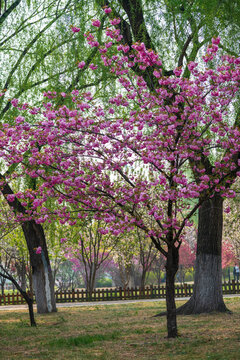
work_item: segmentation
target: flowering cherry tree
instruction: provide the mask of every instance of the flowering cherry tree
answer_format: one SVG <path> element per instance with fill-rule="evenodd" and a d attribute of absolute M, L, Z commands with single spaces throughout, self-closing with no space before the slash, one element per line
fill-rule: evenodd
<path fill-rule="evenodd" d="M 237 259 L 236 256 L 234 252 L 234 248 L 230 241 L 225 239 L 224 238 L 222 249 L 222 267 L 223 269 L 235 264 L 234 263 L 238 260 Z"/>
<path fill-rule="evenodd" d="M 185 240 L 184 240 L 181 245 L 179 253 L 179 270 L 180 280 L 183 284 L 185 277 L 185 273 L 188 269 L 193 267 L 195 262 L 195 255 L 196 251 L 190 247 L 189 243 Z"/>
<path fill-rule="evenodd" d="M 214 38 L 204 58 L 206 66 L 200 70 L 195 62 L 188 63 L 191 79 L 181 78 L 181 68 L 175 69 L 174 76 L 167 77 L 162 74 L 161 62 L 154 51 L 146 49 L 143 43 L 130 46 L 120 44 L 121 37 L 119 29 L 112 27 L 106 29 L 106 43 L 101 47 L 92 32 L 85 34 L 89 46 L 98 48 L 104 65 L 118 78 L 119 84 L 115 96 L 104 102 L 97 99 L 89 92 L 81 93 L 77 90 L 60 96 L 72 101 L 71 106 L 53 104 L 58 95 L 52 91 L 45 94 L 49 101 L 43 104 L 42 108 L 21 107 L 16 100 L 12 100 L 12 105 L 20 108 L 24 112 L 17 117 L 14 126 L 4 123 L 0 135 L 1 156 L 7 164 L 21 164 L 21 169 L 13 177 L 21 176 L 21 171 L 33 178 L 40 178 L 36 191 L 22 191 L 8 197 L 8 201 L 20 200 L 28 210 L 18 217 L 18 221 L 35 218 L 39 224 L 49 220 L 52 215 L 63 223 L 75 224 L 75 218 L 84 218 L 89 211 L 94 212 L 95 219 L 104 221 L 108 226 L 99 229 L 100 233 L 118 235 L 137 227 L 149 237 L 155 246 L 166 258 L 167 314 L 168 337 L 177 337 L 176 308 L 174 298 L 174 280 L 179 264 L 179 252 L 184 228 L 191 225 L 191 217 L 204 202 L 218 192 L 220 197 L 235 197 L 234 191 L 225 185 L 234 182 L 232 174 L 240 175 L 240 163 L 238 159 L 240 130 L 228 122 L 230 107 L 239 88 L 240 74 L 240 60 L 231 56 L 223 56 L 214 69 L 207 66 L 216 56 L 220 39 Z M 160 86 L 153 91 L 149 91 L 145 79 L 131 72 L 134 67 L 152 72 Z M 213 166 L 209 172 L 201 164 L 202 156 L 211 155 Z M 48 197 L 55 198 L 58 205 L 54 211 L 48 207 Z M 197 178 L 190 175 L 189 166 L 193 164 Z M 32 126 L 28 120 L 30 114 L 37 118 Z M 110 19 L 111 26 L 117 25 L 120 19 Z M 94 20 L 92 25 L 98 29 L 100 22 Z M 96 70 L 94 63 L 90 68 Z"/>

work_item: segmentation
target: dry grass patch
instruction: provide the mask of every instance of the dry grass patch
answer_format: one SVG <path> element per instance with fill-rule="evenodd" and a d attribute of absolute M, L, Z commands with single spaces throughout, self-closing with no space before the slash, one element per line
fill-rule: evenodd
<path fill-rule="evenodd" d="M 234 314 L 218 314 L 191 316 L 182 316 L 178 318 L 180 338 L 172 340 L 166 339 L 166 319 L 152 316 L 165 309 L 164 302 L 153 302 L 99 306 L 67 308 L 61 308 L 56 314 L 36 315 L 37 328 L 29 328 L 27 312 L 19 311 L 0 312 L 0 359 L 6 360 L 25 359 L 34 359 L 38 360 L 45 359 L 67 360 L 71 359 L 96 360 L 121 360 L 126 358 L 144 360 L 178 359 L 183 360 L 236 360 L 240 358 L 240 299 L 226 299 L 227 306 Z"/>

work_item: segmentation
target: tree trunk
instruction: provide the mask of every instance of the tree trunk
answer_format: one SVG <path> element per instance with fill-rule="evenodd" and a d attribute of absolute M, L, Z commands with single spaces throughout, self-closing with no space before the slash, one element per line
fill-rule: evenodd
<path fill-rule="evenodd" d="M 3 282 L 1 282 L 1 291 L 2 297 L 4 295 L 5 281 Z"/>
<path fill-rule="evenodd" d="M 212 198 L 204 202 L 199 210 L 198 224 L 197 252 L 193 295 L 188 302 L 176 310 L 178 314 L 194 314 L 214 312 L 216 311 L 221 312 L 228 311 L 223 301 L 222 286 L 222 272 L 221 249 L 222 238 L 223 218 L 223 200 L 220 196 L 216 195 Z"/>
<path fill-rule="evenodd" d="M 27 287 L 26 274 L 26 264 L 23 258 L 16 262 L 16 267 L 18 275 L 19 280 L 21 285 L 21 287 L 25 292 Z"/>
<path fill-rule="evenodd" d="M 6 279 L 10 280 L 12 283 L 21 294 L 26 301 L 28 305 L 30 321 L 31 326 L 36 326 L 36 323 L 34 318 L 33 305 L 33 299 L 26 293 L 12 276 L 13 275 L 9 274 L 7 270 L 1 265 L 0 266 L 1 272 L 1 276 Z"/>
<path fill-rule="evenodd" d="M 90 298 L 92 297 L 92 294 L 96 286 L 96 270 L 97 272 L 96 265 L 93 263 L 92 263 L 89 269 L 89 273 L 86 273 L 86 289 L 88 293 Z"/>
<path fill-rule="evenodd" d="M 21 276 L 21 287 L 22 287 L 25 292 L 27 287 L 26 276 L 26 270 L 25 272 L 23 268 Z"/>
<path fill-rule="evenodd" d="M 178 268 L 178 249 L 176 249 L 174 245 L 168 247 L 168 252 L 166 264 L 166 295 L 167 317 L 167 324 L 168 338 L 174 338 L 178 336 L 177 327 L 176 311 L 175 296 L 175 276 L 177 272 Z"/>
<path fill-rule="evenodd" d="M 141 289 L 144 289 L 145 288 L 146 278 L 147 270 L 144 268 L 143 268 L 141 276 L 141 284 L 140 285 Z"/>
<path fill-rule="evenodd" d="M 43 227 L 39 224 L 38 224 L 33 220 L 29 221 L 22 222 L 22 227 L 27 245 L 30 257 L 30 262 L 32 269 L 32 273 L 33 285 L 35 292 L 38 313 L 56 312 L 56 303 L 55 299 L 53 278 L 49 260 L 48 255 L 47 247 Z M 9 202 L 8 197 L 9 194 L 13 195 L 14 194 L 11 188 L 8 183 L 5 183 L 1 191 L 6 200 L 11 208 L 17 213 L 21 214 L 26 215 L 26 209 L 19 200 L 15 197 L 14 201 Z M 36 254 L 36 248 L 40 246 L 42 249 L 42 254 Z M 4 176 L 0 174 L 0 179 L 5 181 Z"/>
<path fill-rule="evenodd" d="M 30 318 L 30 322 L 31 326 L 36 326 L 35 318 L 34 317 L 33 305 L 33 301 L 31 298 L 30 301 L 26 302 L 28 303 L 29 314 Z"/>
<path fill-rule="evenodd" d="M 32 326 L 36 326 L 35 317 L 34 318 L 33 303 L 33 299 L 29 297 L 27 293 L 25 291 L 21 290 L 19 290 L 26 301 L 28 306 L 30 322 L 31 327 Z"/>
<path fill-rule="evenodd" d="M 31 298 L 33 298 L 33 292 L 34 294 L 33 288 L 33 284 L 32 273 L 32 269 L 30 266 L 29 273 L 29 293 Z"/>
<path fill-rule="evenodd" d="M 38 313 L 47 313 L 56 311 L 56 305 L 54 289 L 54 283 L 47 250 L 46 241 L 43 229 L 41 225 L 32 220 L 32 221 L 25 222 L 22 226 L 30 256 L 30 261 L 32 269 L 32 273 L 33 285 L 35 293 Z M 36 248 L 41 246 L 42 250 L 42 254 L 36 254 Z"/>

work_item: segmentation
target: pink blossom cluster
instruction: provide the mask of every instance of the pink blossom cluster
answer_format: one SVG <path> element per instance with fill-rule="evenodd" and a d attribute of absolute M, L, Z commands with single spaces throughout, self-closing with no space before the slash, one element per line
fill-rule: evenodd
<path fill-rule="evenodd" d="M 42 253 L 42 249 L 40 245 L 39 247 L 36 248 L 36 254 L 41 254 Z"/>
<path fill-rule="evenodd" d="M 70 213 L 74 208 L 74 216 L 83 219 L 89 211 L 94 212 L 94 218 L 104 220 L 108 225 L 98 231 L 103 234 L 112 233 L 115 237 L 136 226 L 140 228 L 158 244 L 171 241 L 179 241 L 184 226 L 191 226 L 191 216 L 196 212 L 202 201 L 218 193 L 223 197 L 234 197 L 235 194 L 231 187 L 235 177 L 240 175 L 240 164 L 237 158 L 240 151 L 240 130 L 229 122 L 231 105 L 239 90 L 240 78 L 240 60 L 231 56 L 225 56 L 215 68 L 200 70 L 195 62 L 189 63 L 190 79 L 180 77 L 180 69 L 175 69 L 175 75 L 171 77 L 162 76 L 161 61 L 154 51 L 146 49 L 144 44 L 134 44 L 131 49 L 125 45 L 106 42 L 101 49 L 93 34 L 89 33 L 85 35 L 90 47 L 98 46 L 103 64 L 119 79 L 119 91 L 104 104 L 94 99 L 94 94 L 74 90 L 68 97 L 73 100 L 71 106 L 54 104 L 56 92 L 48 92 L 44 95 L 54 102 L 46 102 L 38 112 L 33 126 L 25 120 L 24 116 L 17 118 L 15 125 L 3 124 L 0 135 L 0 156 L 8 165 L 20 164 L 22 169 L 12 176 L 28 175 L 33 178 L 40 178 L 41 182 L 35 191 L 26 190 L 8 199 L 13 202 L 16 197 L 26 205 L 28 211 L 17 219 L 36 218 L 39 223 L 47 221 L 53 216 L 62 223 L 75 224 Z M 154 92 L 150 91 L 143 77 L 134 74 L 130 69 L 135 65 L 141 70 L 149 68 L 157 79 L 158 85 Z M 122 39 L 117 28 L 106 30 L 106 35 L 117 42 Z M 218 38 L 213 40 L 207 51 L 208 58 L 216 55 Z M 205 167 L 202 161 L 202 155 L 212 157 L 212 166 Z M 51 196 L 58 204 L 53 212 L 47 205 L 47 201 Z M 190 172 L 191 167 L 198 176 L 194 179 Z M 13 106 L 17 106 L 19 101 L 15 98 Z M 95 65 L 91 63 L 90 68 L 95 69 Z M 20 111 L 30 111 L 26 107 Z"/>
<path fill-rule="evenodd" d="M 104 10 L 105 13 L 108 14 L 112 12 L 112 9 L 109 7 L 105 7 Z"/>
<path fill-rule="evenodd" d="M 72 26 L 71 29 L 74 33 L 76 33 L 80 31 L 80 28 L 76 27 L 77 26 Z"/>
<path fill-rule="evenodd" d="M 82 61 L 78 63 L 78 68 L 83 69 L 85 66 L 86 65 L 84 61 Z"/>
<path fill-rule="evenodd" d="M 101 23 L 100 20 L 96 19 L 98 20 L 92 20 L 92 25 L 95 27 L 100 27 Z"/>

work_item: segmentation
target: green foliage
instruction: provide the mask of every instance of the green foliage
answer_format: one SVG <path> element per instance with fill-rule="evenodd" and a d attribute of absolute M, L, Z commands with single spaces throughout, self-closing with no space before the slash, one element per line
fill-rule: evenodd
<path fill-rule="evenodd" d="M 8 93 L 0 99 L 0 115 L 1 119 L 7 111 L 12 118 L 15 114 L 7 102 L 7 97 L 14 97 L 27 99 L 36 104 L 41 100 L 41 92 L 47 90 L 64 91 L 68 87 L 70 91 L 76 87 L 85 86 L 95 78 L 95 75 L 89 72 L 83 76 L 83 71 L 78 71 L 77 66 L 78 61 L 86 59 L 92 51 L 86 47 L 83 33 L 88 30 L 86 26 L 91 18 L 91 14 L 93 6 L 93 2 L 86 2 L 71 0 L 65 0 L 54 2 L 47 0 L 43 0 L 40 2 L 32 1 L 27 4 L 23 2 L 9 14 L 0 31 L 0 54 L 1 64 L 0 89 L 8 89 Z M 81 33 L 77 34 L 73 34 L 71 30 L 71 25 L 81 26 Z"/>
<path fill-rule="evenodd" d="M 103 276 L 101 276 L 96 282 L 96 288 L 111 287 L 112 287 L 112 280 L 110 278 Z"/>
<path fill-rule="evenodd" d="M 94 343 L 95 342 L 99 342 L 113 340 L 117 339 L 119 336 L 119 332 L 115 331 L 115 332 L 109 334 L 105 334 L 85 335 L 81 335 L 76 337 L 62 338 L 54 340 L 49 343 L 50 346 L 55 346 L 59 348 L 63 348 L 75 346 L 88 346 Z"/>

